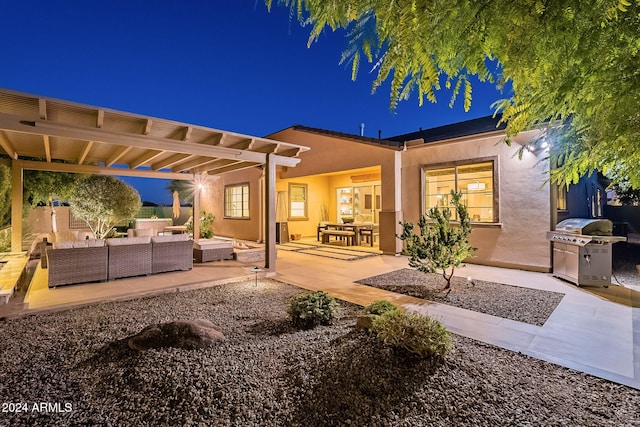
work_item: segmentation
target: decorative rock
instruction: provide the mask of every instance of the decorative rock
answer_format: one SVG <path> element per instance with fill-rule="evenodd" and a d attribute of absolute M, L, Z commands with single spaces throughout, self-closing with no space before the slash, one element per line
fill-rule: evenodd
<path fill-rule="evenodd" d="M 210 346 L 225 339 L 221 329 L 208 320 L 200 319 L 195 320 L 179 321 L 150 325 L 144 328 L 142 331 L 128 339 L 128 346 L 134 350 L 147 350 L 153 348 L 171 347 L 189 349 L 196 349 Z"/>

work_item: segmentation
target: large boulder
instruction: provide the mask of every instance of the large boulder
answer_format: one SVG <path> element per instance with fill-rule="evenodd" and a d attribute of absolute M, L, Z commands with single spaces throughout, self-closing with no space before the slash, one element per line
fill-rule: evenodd
<path fill-rule="evenodd" d="M 131 349 L 138 350 L 147 350 L 153 348 L 171 347 L 189 349 L 197 349 L 211 346 L 218 342 L 223 341 L 225 338 L 220 328 L 208 320 L 200 319 L 195 320 L 177 321 L 146 326 L 142 331 L 128 339 L 128 345 Z"/>

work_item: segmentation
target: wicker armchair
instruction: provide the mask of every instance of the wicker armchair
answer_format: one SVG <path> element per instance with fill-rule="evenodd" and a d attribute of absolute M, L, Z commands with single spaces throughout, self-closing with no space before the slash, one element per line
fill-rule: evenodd
<path fill-rule="evenodd" d="M 85 240 L 74 242 L 57 242 L 52 246 L 46 248 L 46 253 L 48 269 L 48 286 L 51 288 L 61 285 L 99 281 L 107 281 L 108 259 L 108 249 L 104 244 L 104 240 Z"/>
<path fill-rule="evenodd" d="M 109 250 L 108 271 L 108 279 L 111 280 L 119 278 L 146 275 L 152 274 L 152 249 L 150 237 L 133 237 L 131 238 L 113 238 L 107 239 L 106 244 Z"/>
<path fill-rule="evenodd" d="M 193 267 L 193 241 L 189 239 L 188 234 L 177 234 L 171 235 L 156 236 L 151 238 L 152 246 L 152 274 L 163 272 L 181 270 L 191 270 Z"/>

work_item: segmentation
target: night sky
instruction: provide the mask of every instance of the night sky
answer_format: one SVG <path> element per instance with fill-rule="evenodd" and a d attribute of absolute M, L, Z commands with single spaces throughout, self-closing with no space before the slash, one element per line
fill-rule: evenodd
<path fill-rule="evenodd" d="M 350 66 L 338 64 L 346 43 L 344 31 L 327 31 L 308 49 L 307 44 L 309 29 L 302 27 L 287 9 L 275 6 L 270 14 L 261 0 L 164 1 L 116 0 L 101 2 L 41 0 L 0 0 L 3 19 L 0 32 L 3 60 L 0 69 L 0 87 L 50 97 L 257 136 L 264 136 L 296 124 L 356 134 L 364 122 L 366 136 L 377 137 L 380 129 L 383 138 L 492 114 L 490 104 L 509 94 L 501 94 L 489 85 L 475 84 L 471 111 L 464 113 L 461 100 L 449 109 L 449 94 L 443 91 L 435 104 L 418 105 L 417 96 L 403 102 L 393 114 L 389 108 L 389 85 L 385 84 L 372 95 L 371 84 L 375 76 L 368 64 L 362 64 L 357 81 L 352 82 Z M 170 204 L 171 197 L 159 180 L 126 178 L 140 191 L 143 200 Z"/>

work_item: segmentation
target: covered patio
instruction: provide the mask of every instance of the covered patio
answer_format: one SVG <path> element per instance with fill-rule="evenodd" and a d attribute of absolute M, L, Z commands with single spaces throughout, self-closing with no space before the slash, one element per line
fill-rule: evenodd
<path fill-rule="evenodd" d="M 264 178 L 260 219 L 264 228 L 265 257 L 264 268 L 275 272 L 276 253 L 275 244 L 276 171 L 278 167 L 295 167 L 300 161 L 299 154 L 309 149 L 305 146 L 146 116 L 0 89 L 0 162 L 11 168 L 11 252 L 17 254 L 23 252 L 23 182 L 25 170 L 35 170 L 152 178 L 190 181 L 194 183 L 194 212 L 199 212 L 201 207 L 222 201 L 208 199 L 201 191 L 221 174 L 252 168 L 261 168 Z M 194 222 L 194 236 L 199 236 L 199 222 Z"/>

